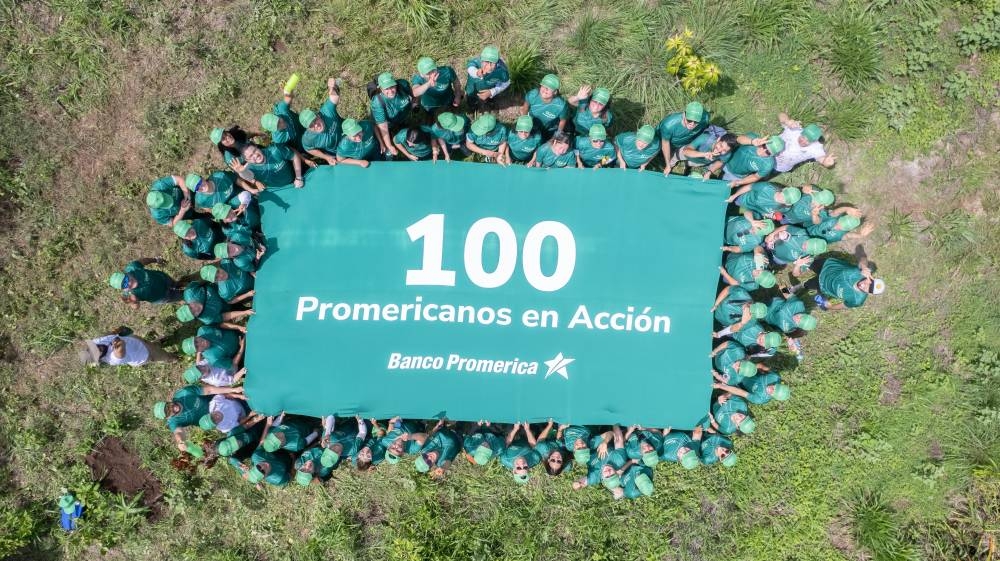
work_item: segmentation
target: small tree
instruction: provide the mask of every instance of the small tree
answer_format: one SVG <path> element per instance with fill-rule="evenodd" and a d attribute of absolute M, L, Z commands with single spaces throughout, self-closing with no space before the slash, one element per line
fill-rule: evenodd
<path fill-rule="evenodd" d="M 685 27 L 683 32 L 671 36 L 666 43 L 667 50 L 671 57 L 668 61 L 666 67 L 667 72 L 674 76 L 687 93 L 693 95 L 701 92 L 717 84 L 720 78 L 720 71 L 717 65 L 695 53 L 691 43 L 694 33 Z"/>

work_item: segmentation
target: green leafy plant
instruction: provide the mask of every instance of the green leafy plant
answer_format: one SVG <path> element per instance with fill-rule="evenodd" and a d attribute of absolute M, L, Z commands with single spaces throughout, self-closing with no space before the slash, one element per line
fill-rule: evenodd
<path fill-rule="evenodd" d="M 865 491 L 856 495 L 851 504 L 850 513 L 854 538 L 863 547 L 870 552 L 874 561 L 906 561 L 918 559 L 916 552 L 912 547 L 901 540 L 900 530 L 893 511 L 880 493 L 876 491 Z"/>
<path fill-rule="evenodd" d="M 409 27 L 421 31 L 426 31 L 443 24 L 449 22 L 449 11 L 442 3 L 434 0 L 389 0 L 390 8 L 398 14 L 401 19 Z"/>
<path fill-rule="evenodd" d="M 666 41 L 666 47 L 670 56 L 666 68 L 668 73 L 674 76 L 687 93 L 695 95 L 717 84 L 720 78 L 721 73 L 717 65 L 694 52 L 691 42 L 694 36 L 692 31 L 686 29 L 681 33 L 675 34 Z"/>
<path fill-rule="evenodd" d="M 789 30 L 798 27 L 805 18 L 807 11 L 808 3 L 798 0 L 740 0 L 735 8 L 739 16 L 740 24 L 739 28 L 743 35 L 743 43 L 749 50 L 764 51 L 773 49 L 793 35 Z"/>
<path fill-rule="evenodd" d="M 908 240 L 913 238 L 916 230 L 915 223 L 910 213 L 901 211 L 895 206 L 889 214 L 887 221 L 887 228 L 889 232 L 889 239 Z"/>
<path fill-rule="evenodd" d="M 916 111 L 915 102 L 915 93 L 910 86 L 894 85 L 886 90 L 877 98 L 877 104 L 879 111 L 887 121 L 888 126 L 898 131 L 903 129 Z"/>
<path fill-rule="evenodd" d="M 971 216 L 962 209 L 955 209 L 947 212 L 929 213 L 928 217 L 930 224 L 922 231 L 930 236 L 932 246 L 954 258 L 962 257 L 968 250 L 970 245 L 975 241 L 975 237 L 971 222 Z"/>
<path fill-rule="evenodd" d="M 851 97 L 829 101 L 823 111 L 823 118 L 837 137 L 846 140 L 860 139 L 866 135 L 871 124 L 872 107 L 868 100 L 858 97 Z"/>
<path fill-rule="evenodd" d="M 974 22 L 959 29 L 955 37 L 961 53 L 966 56 L 970 56 L 978 52 L 984 52 L 1000 48 L 1000 3 L 992 2 L 991 6 L 984 6 L 983 10 L 976 18 Z"/>
<path fill-rule="evenodd" d="M 957 101 L 963 100 L 972 95 L 977 88 L 977 83 L 968 72 L 958 71 L 948 77 L 942 85 L 942 89 L 946 96 Z"/>
<path fill-rule="evenodd" d="M 538 83 L 545 73 L 542 64 L 542 59 L 537 47 L 533 45 L 519 46 L 511 47 L 505 54 L 505 60 L 507 64 L 511 81 L 510 88 L 515 94 L 522 94 L 536 87 Z"/>
<path fill-rule="evenodd" d="M 820 20 L 819 25 L 824 28 L 823 39 L 819 46 L 821 55 L 827 62 L 834 73 L 845 86 L 855 91 L 860 91 L 879 78 L 882 66 L 881 62 L 882 58 L 881 49 L 883 41 L 879 30 L 872 15 L 857 8 L 852 4 L 842 4 L 841 7 L 819 16 Z"/>

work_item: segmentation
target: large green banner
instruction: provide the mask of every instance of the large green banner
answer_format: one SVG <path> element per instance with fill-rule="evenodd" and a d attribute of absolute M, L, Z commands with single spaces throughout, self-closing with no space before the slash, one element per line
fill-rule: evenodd
<path fill-rule="evenodd" d="M 693 427 L 707 412 L 711 389 L 711 308 L 716 293 L 727 188 L 725 182 L 616 169 L 539 169 L 467 163 L 374 163 L 367 169 L 346 165 L 316 168 L 307 178 L 304 189 L 269 189 L 261 198 L 268 253 L 256 278 L 255 310 L 248 330 L 246 393 L 253 408 L 259 412 L 376 417 L 483 419 L 501 422 L 556 420 L 569 423 Z"/>

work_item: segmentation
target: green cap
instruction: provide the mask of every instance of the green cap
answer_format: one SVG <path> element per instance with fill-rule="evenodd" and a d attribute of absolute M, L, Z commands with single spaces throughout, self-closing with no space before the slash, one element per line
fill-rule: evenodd
<path fill-rule="evenodd" d="M 607 136 L 605 127 L 601 124 L 595 124 L 590 127 L 588 135 L 590 139 L 595 140 L 606 140 Z"/>
<path fill-rule="evenodd" d="M 58 503 L 60 508 L 64 513 L 68 514 L 72 514 L 75 510 L 75 506 L 76 498 L 71 494 L 67 494 L 60 497 Z"/>
<path fill-rule="evenodd" d="M 210 414 L 205 414 L 198 420 L 199 427 L 203 430 L 207 431 L 212 430 L 216 428 L 216 423 L 212 419 Z"/>
<path fill-rule="evenodd" d="M 264 450 L 268 452 L 274 452 L 281 448 L 281 442 L 279 438 L 272 432 L 267 434 L 262 443 Z"/>
<path fill-rule="evenodd" d="M 763 235 L 767 235 L 774 231 L 775 227 L 775 224 L 773 220 L 764 218 L 761 222 L 764 223 L 757 232 L 758 234 Z"/>
<path fill-rule="evenodd" d="M 584 465 L 589 461 L 591 457 L 591 453 L 590 449 L 585 447 L 586 448 L 576 449 L 573 451 L 574 459 L 577 464 Z"/>
<path fill-rule="evenodd" d="M 236 437 L 231 436 L 217 443 L 217 450 L 219 455 L 227 457 L 236 453 L 240 447 Z"/>
<path fill-rule="evenodd" d="M 764 288 L 770 288 L 776 285 L 777 280 L 775 276 L 771 271 L 762 270 L 756 280 L 759 285 Z"/>
<path fill-rule="evenodd" d="M 228 217 L 229 214 L 232 209 L 228 204 L 223 202 L 219 202 L 212 206 L 211 210 L 213 218 L 220 221 Z"/>
<path fill-rule="evenodd" d="M 190 173 L 186 175 L 184 180 L 185 186 L 192 191 L 196 191 L 201 184 L 204 180 L 202 176 L 194 173 Z"/>
<path fill-rule="evenodd" d="M 844 231 L 850 231 L 856 228 L 860 225 L 861 221 L 860 219 L 854 216 L 848 215 L 843 215 L 837 219 L 837 225 Z"/>
<path fill-rule="evenodd" d="M 480 55 L 480 60 L 486 62 L 490 62 L 495 63 L 499 61 L 500 53 L 498 47 L 491 45 L 487 45 L 482 51 Z"/>
<path fill-rule="evenodd" d="M 515 130 L 519 132 L 531 132 L 533 125 L 533 118 L 529 115 L 522 115 L 517 118 L 515 125 Z"/>
<path fill-rule="evenodd" d="M 354 119 L 345 119 L 342 124 L 342 131 L 345 137 L 352 137 L 363 131 L 362 128 L 358 122 Z"/>
<path fill-rule="evenodd" d="M 147 194 L 146 201 L 147 206 L 151 208 L 161 209 L 170 207 L 172 202 L 166 194 L 160 191 L 151 191 Z"/>
<path fill-rule="evenodd" d="M 647 143 L 652 142 L 655 137 L 656 131 L 653 126 L 647 125 L 642 125 L 637 131 L 636 136 L 637 140 Z"/>
<path fill-rule="evenodd" d="M 260 124 L 263 129 L 270 132 L 276 132 L 278 128 L 279 117 L 273 113 L 268 113 L 261 116 L 260 120 Z"/>
<path fill-rule="evenodd" d="M 173 227 L 173 232 L 179 237 L 183 237 L 193 228 L 192 221 L 188 220 L 181 220 L 176 223 Z"/>
<path fill-rule="evenodd" d="M 763 341 L 765 348 L 773 348 L 778 347 L 781 343 L 781 335 L 776 332 L 768 332 L 764 334 Z"/>
<path fill-rule="evenodd" d="M 729 455 L 724 459 L 721 462 L 722 465 L 728 468 L 735 466 L 738 460 L 737 455 L 734 451 L 731 451 Z"/>
<path fill-rule="evenodd" d="M 204 458 L 205 454 L 204 448 L 200 445 L 196 443 L 192 443 L 188 442 L 186 446 L 187 453 L 197 459 Z"/>
<path fill-rule="evenodd" d="M 742 433 L 747 434 L 753 433 L 756 427 L 756 423 L 752 418 L 748 416 L 739 424 L 739 429 Z"/>
<path fill-rule="evenodd" d="M 183 379 L 189 384 L 193 384 L 197 382 L 201 379 L 202 374 L 197 366 L 192 366 L 183 371 Z"/>
<path fill-rule="evenodd" d="M 820 189 L 812 193 L 812 200 L 817 203 L 824 206 L 828 206 L 833 204 L 835 200 L 835 196 L 833 192 L 827 189 Z"/>
<path fill-rule="evenodd" d="M 634 482 L 636 486 L 642 495 L 647 496 L 652 495 L 654 489 L 652 481 L 648 474 L 642 473 L 635 477 Z"/>
<path fill-rule="evenodd" d="M 688 450 L 680 459 L 680 463 L 682 467 L 689 470 L 697 467 L 700 463 L 700 459 L 697 451 L 693 450 Z"/>
<path fill-rule="evenodd" d="M 483 135 L 493 130 L 496 125 L 496 119 L 494 115 L 488 113 L 482 115 L 474 121 L 470 128 L 472 132 L 477 135 Z"/>
<path fill-rule="evenodd" d="M 750 313 L 752 318 L 757 319 L 761 319 L 765 317 L 767 313 L 767 306 L 760 302 L 755 302 L 750 305 Z"/>
<path fill-rule="evenodd" d="M 602 485 L 608 489 L 614 489 L 621 486 L 621 477 L 615 472 L 614 474 L 606 478 L 602 478 Z"/>
<path fill-rule="evenodd" d="M 475 463 L 480 466 L 485 465 L 489 462 L 493 455 L 492 449 L 487 446 L 479 445 L 474 451 L 472 455 Z"/>
<path fill-rule="evenodd" d="M 774 389 L 772 397 L 779 401 L 786 401 L 790 396 L 790 388 L 787 384 L 779 383 L 774 386 Z"/>
<path fill-rule="evenodd" d="M 255 465 L 249 471 L 248 476 L 248 480 L 251 484 L 255 484 L 259 483 L 263 480 L 265 476 Z"/>
<path fill-rule="evenodd" d="M 195 337 L 191 336 L 183 340 L 181 346 L 182 350 L 186 355 L 193 356 L 196 354 Z"/>
<path fill-rule="evenodd" d="M 528 482 L 531 476 L 527 473 L 522 474 L 513 474 L 513 477 L 516 483 L 520 484 L 524 484 Z"/>
<path fill-rule="evenodd" d="M 805 138 L 810 142 L 815 142 L 819 140 L 822 135 L 822 131 L 818 124 L 810 124 L 805 126 L 802 130 L 801 135 Z"/>
<path fill-rule="evenodd" d="M 334 466 L 339 460 L 341 456 L 337 452 L 330 448 L 325 448 L 320 458 L 320 464 L 324 467 L 328 468 Z"/>
<path fill-rule="evenodd" d="M 299 121 L 302 126 L 306 128 L 309 128 L 317 116 L 316 112 L 308 108 L 301 111 L 299 115 Z"/>
<path fill-rule="evenodd" d="M 738 369 L 739 376 L 746 377 L 752 376 L 756 374 L 758 369 L 757 364 L 747 359 L 744 359 L 739 362 L 741 363 Z"/>
<path fill-rule="evenodd" d="M 798 188 L 794 187 L 787 187 L 781 190 L 786 205 L 793 205 L 798 202 L 801 198 L 801 192 Z"/>
<path fill-rule="evenodd" d="M 391 72 L 383 72 L 377 76 L 377 84 L 379 88 L 383 90 L 394 87 L 397 85 L 395 78 Z"/>
<path fill-rule="evenodd" d="M 182 322 L 186 322 L 193 321 L 195 317 L 189 305 L 185 304 L 178 308 L 175 314 L 178 320 Z"/>
<path fill-rule="evenodd" d="M 775 156 L 783 151 L 785 147 L 784 141 L 778 136 L 771 136 L 766 143 L 766 146 L 770 152 L 772 156 Z"/>
<path fill-rule="evenodd" d="M 220 242 L 213 247 L 213 253 L 215 257 L 219 259 L 228 258 L 228 242 Z"/>
<path fill-rule="evenodd" d="M 606 105 L 610 99 L 611 93 L 608 89 L 604 88 L 597 88 L 592 95 L 592 100 Z"/>
<path fill-rule="evenodd" d="M 811 255 L 816 256 L 826 253 L 828 246 L 826 240 L 819 238 L 810 238 L 805 243 L 805 251 Z"/>
<path fill-rule="evenodd" d="M 686 120 L 695 121 L 701 121 L 704 115 L 704 107 L 700 102 L 692 101 L 686 105 L 684 112 Z"/>
<path fill-rule="evenodd" d="M 654 449 L 650 451 L 642 454 L 641 459 L 643 464 L 649 467 L 654 467 L 659 462 L 659 458 L 657 453 Z"/>
<path fill-rule="evenodd" d="M 313 478 L 313 474 L 309 472 L 305 471 L 297 471 L 294 479 L 296 483 L 302 486 L 306 487 L 310 485 Z"/>
<path fill-rule="evenodd" d="M 210 139 L 213 144 L 218 144 L 221 142 L 225 129 L 217 127 L 212 129 L 210 133 Z"/>
<path fill-rule="evenodd" d="M 415 466 L 418 472 L 423 473 L 427 473 L 430 469 L 430 465 L 426 461 L 422 455 L 418 455 L 415 459 Z"/>
<path fill-rule="evenodd" d="M 560 81 L 558 77 L 554 74 L 546 74 L 542 79 L 540 83 L 550 89 L 554 90 L 558 90 L 560 86 Z"/>
<path fill-rule="evenodd" d="M 207 282 L 214 282 L 218 271 L 218 267 L 211 265 L 204 265 L 200 270 L 200 275 L 201 279 Z"/>
<path fill-rule="evenodd" d="M 797 326 L 806 331 L 810 331 L 815 329 L 818 322 L 815 316 L 805 313 L 804 313 L 799 316 L 797 323 Z"/>
<path fill-rule="evenodd" d="M 437 118 L 438 124 L 443 128 L 452 132 L 460 132 L 464 129 L 465 123 L 463 118 L 450 112 L 442 112 Z"/>
<path fill-rule="evenodd" d="M 152 409 L 154 417 L 157 419 L 162 420 L 166 419 L 166 409 L 167 403 L 164 401 L 159 401 L 154 404 Z"/>
<path fill-rule="evenodd" d="M 417 62 L 416 65 L 418 72 L 423 75 L 426 75 L 435 70 L 437 65 L 433 59 L 429 57 L 420 57 Z"/>
<path fill-rule="evenodd" d="M 400 461 L 400 457 L 395 455 L 390 452 L 386 451 L 384 460 L 390 464 L 396 464 Z"/>
<path fill-rule="evenodd" d="M 117 289 L 121 289 L 126 276 L 123 272 L 114 272 L 109 276 L 108 284 L 113 288 Z"/>

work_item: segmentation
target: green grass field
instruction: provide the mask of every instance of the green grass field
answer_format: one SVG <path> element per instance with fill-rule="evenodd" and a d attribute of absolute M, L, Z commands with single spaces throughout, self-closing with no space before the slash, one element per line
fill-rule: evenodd
<path fill-rule="evenodd" d="M 463 0 L 152 2 L 125 0 L 0 0 L 0 482 L 0 556 L 16 559 L 169 559 L 214 560 L 400 559 L 927 560 L 996 560 L 1000 536 L 1000 198 L 1000 2 L 993 0 L 615 0 L 599 2 Z M 838 164 L 831 171 L 809 166 L 779 179 L 787 184 L 813 180 L 860 207 L 876 226 L 863 245 L 888 282 L 888 292 L 856 312 L 822 315 L 819 330 L 805 340 L 805 362 L 782 372 L 794 391 L 790 402 L 755 409 L 760 430 L 737 441 L 741 464 L 735 470 L 657 468 L 655 495 L 649 499 L 614 503 L 606 493 L 570 490 L 569 479 L 536 478 L 521 488 L 497 467 L 478 471 L 463 463 L 439 483 L 400 467 L 359 475 L 338 470 L 326 487 L 254 490 L 223 464 L 191 473 L 176 469 L 169 434 L 148 413 L 151 404 L 181 384 L 179 368 L 83 369 L 71 343 L 126 323 L 148 338 L 175 336 L 172 308 L 127 310 L 104 284 L 108 272 L 135 257 L 164 256 L 175 275 L 193 269 L 170 232 L 151 223 L 141 197 L 154 177 L 221 166 L 206 136 L 211 127 L 236 122 L 252 129 L 293 70 L 303 74 L 296 106 L 317 106 L 330 75 L 346 81 L 343 116 L 365 115 L 364 83 L 384 68 L 408 77 L 423 53 L 458 66 L 488 42 L 498 43 L 513 68 L 513 89 L 524 92 L 547 70 L 560 73 L 566 93 L 587 82 L 610 87 L 619 130 L 657 121 L 689 99 L 666 69 L 665 39 L 686 27 L 692 31 L 698 52 L 719 64 L 724 79 L 700 98 L 729 129 L 777 133 L 777 112 L 825 123 Z M 98 488 L 83 458 L 108 435 L 121 438 L 162 483 L 162 512 L 151 521 L 135 501 Z M 81 530 L 69 536 L 58 529 L 56 499 L 62 486 L 77 490 L 91 508 Z"/>

